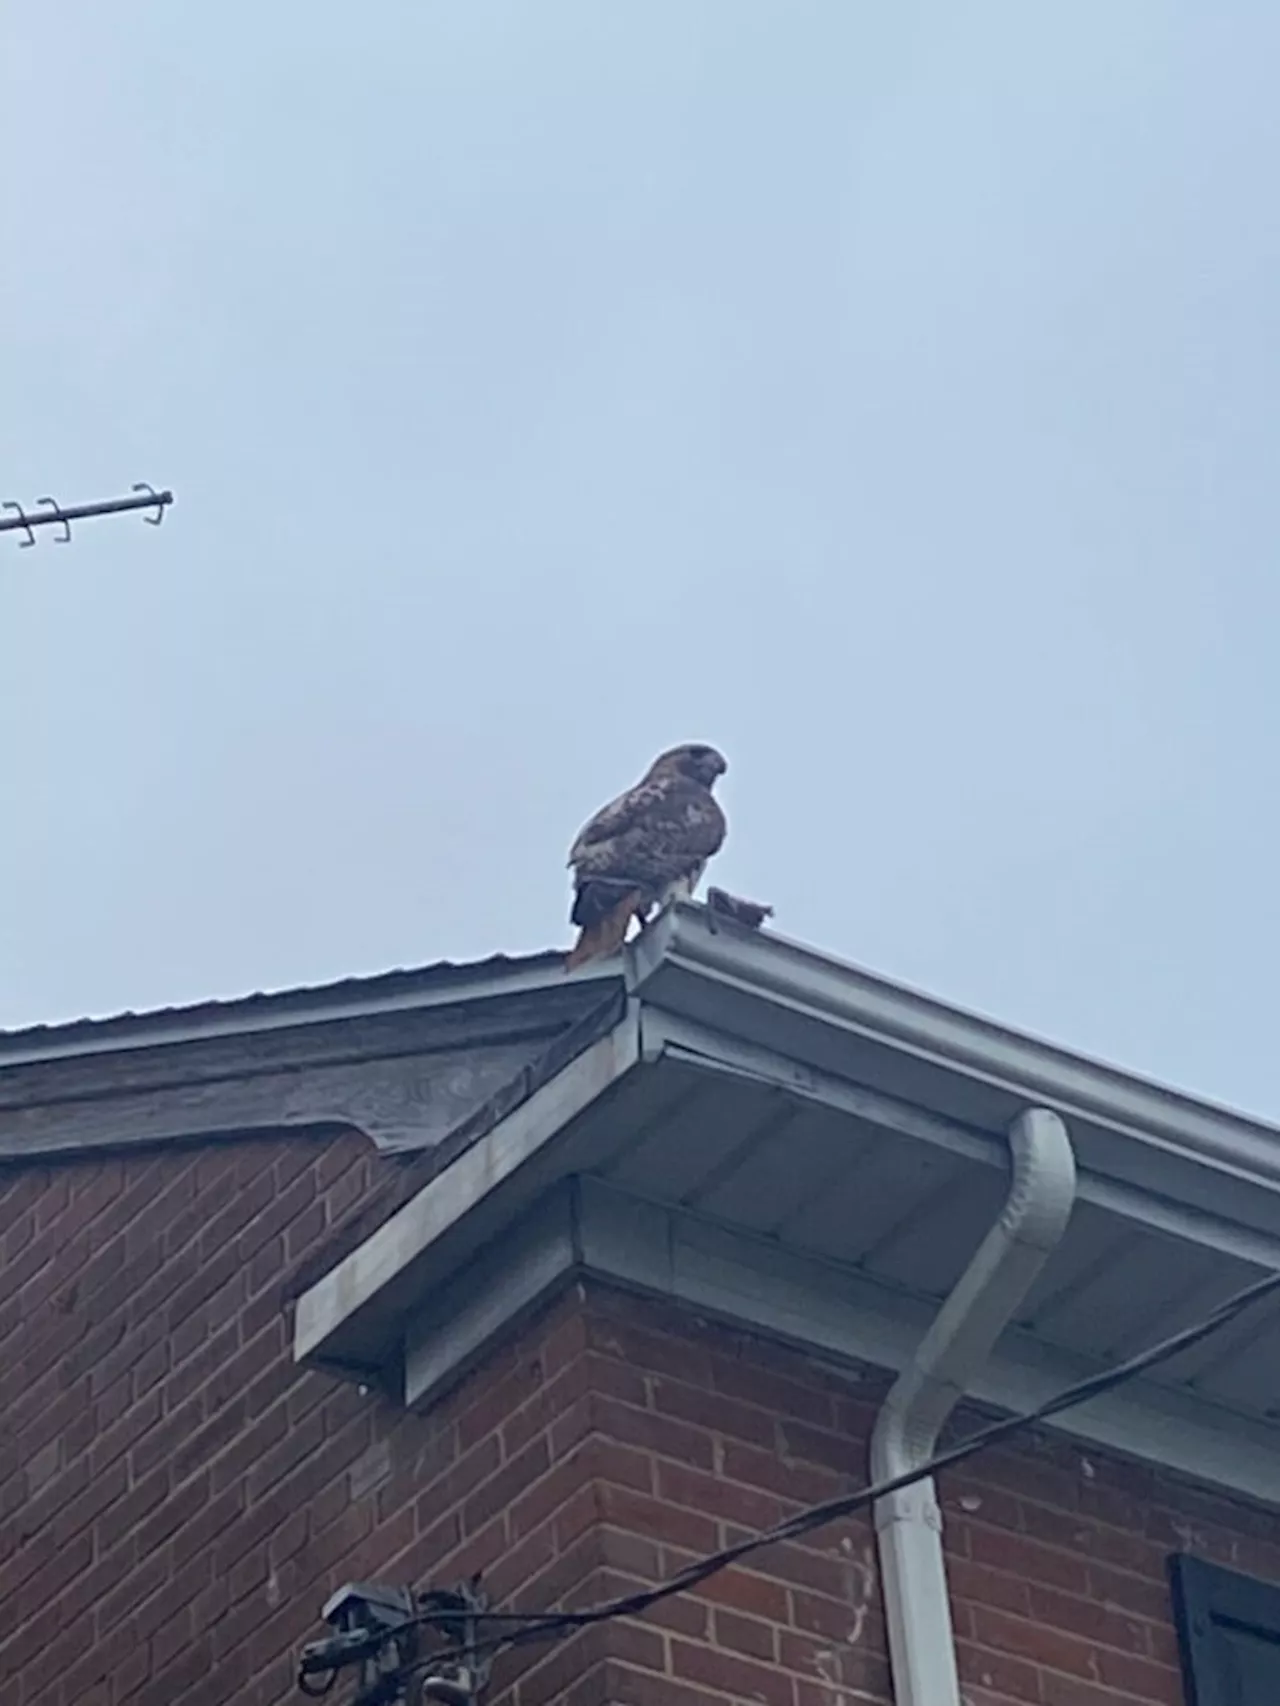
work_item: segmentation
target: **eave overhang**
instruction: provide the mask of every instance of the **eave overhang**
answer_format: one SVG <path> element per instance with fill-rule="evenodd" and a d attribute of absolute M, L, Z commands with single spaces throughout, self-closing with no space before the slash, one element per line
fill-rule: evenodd
<path fill-rule="evenodd" d="M 1034 1401 L 1108 1359 L 1171 1330 L 1280 1258 L 1280 1132 L 1010 1031 L 778 938 L 710 922 L 703 909 L 683 904 L 663 914 L 624 956 L 627 1005 L 611 1031 L 588 1041 L 525 1096 L 500 1098 L 452 1135 L 449 1165 L 297 1301 L 295 1353 L 302 1360 L 357 1375 L 393 1379 L 409 1402 L 424 1403 L 465 1370 L 495 1333 L 576 1271 L 681 1298 L 702 1310 L 836 1354 L 896 1368 L 982 1235 L 1001 1199 L 1008 1124 L 1028 1105 L 1051 1107 L 1066 1119 L 1079 1161 L 1079 1204 L 1064 1242 L 974 1394 L 1004 1408 Z M 1064 1429 L 1280 1503 L 1280 1481 L 1270 1471 L 1271 1414 L 1280 1409 L 1280 1342 L 1270 1320 L 1253 1319 L 1119 1398 L 1061 1418 Z M 831 1324 L 831 1297 L 848 1299 L 841 1328 Z M 615 1233 L 632 1227 L 626 1262 Z"/>

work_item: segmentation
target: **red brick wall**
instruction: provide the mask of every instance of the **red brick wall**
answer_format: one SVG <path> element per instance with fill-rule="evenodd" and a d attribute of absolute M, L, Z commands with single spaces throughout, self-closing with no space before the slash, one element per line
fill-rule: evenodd
<path fill-rule="evenodd" d="M 328 1591 L 349 1576 L 450 1583 L 480 1567 L 495 1599 L 531 1610 L 584 1602 L 662 1577 L 702 1551 L 859 1482 L 882 1376 L 832 1372 L 794 1353 L 611 1292 L 571 1290 L 426 1417 L 404 1416 L 382 1397 L 293 1366 L 289 1355 L 288 1278 L 358 1203 L 385 1183 L 385 1167 L 356 1139 L 326 1146 L 294 1140 L 0 1174 L 0 1697 L 7 1706 L 263 1706 L 296 1700 L 293 1663 Z M 943 1489 L 963 1674 L 969 1706 L 1172 1706 L 1181 1699 L 1165 1584 L 1165 1555 L 1181 1547 L 1280 1580 L 1280 1535 L 1274 1518 L 1050 1439 L 1034 1439 L 949 1477 Z M 503 1660 L 490 1698 L 519 1706 L 721 1706 L 733 1699 L 769 1706 L 851 1706 L 890 1698 L 871 1530 L 852 1520 L 728 1572 L 640 1621 L 611 1625 Z"/>
<path fill-rule="evenodd" d="M 1167 1555 L 1181 1549 L 1280 1582 L 1280 1518 L 1163 1475 L 1039 1434 L 952 1471 L 941 1484 L 962 1688 L 969 1706 L 1184 1706 L 1167 1583 Z M 598 1428 L 630 1448 L 631 1486 L 600 1489 L 605 1510 L 626 1534 L 626 1571 L 658 1580 L 701 1551 L 850 1488 L 865 1479 L 867 1441 L 887 1379 L 871 1369 L 860 1379 L 788 1351 L 650 1304 L 596 1291 L 587 1306 Z M 608 1699 L 637 1706 L 715 1706 L 724 1692 L 771 1706 L 842 1706 L 891 1700 L 871 1525 L 851 1520 L 817 1533 L 806 1547 L 775 1548 L 701 1590 L 697 1599 L 657 1609 L 650 1617 L 667 1631 L 666 1672 L 678 1688 L 613 1667 Z M 628 1586 L 615 1571 L 610 1591 Z"/>

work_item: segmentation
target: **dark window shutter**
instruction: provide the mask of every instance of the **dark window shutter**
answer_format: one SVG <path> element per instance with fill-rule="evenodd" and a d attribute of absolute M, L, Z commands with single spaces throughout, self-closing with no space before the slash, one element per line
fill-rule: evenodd
<path fill-rule="evenodd" d="M 1170 1558 L 1170 1572 L 1188 1706 L 1280 1706 L 1280 1586 L 1242 1575 L 1185 1555 Z"/>

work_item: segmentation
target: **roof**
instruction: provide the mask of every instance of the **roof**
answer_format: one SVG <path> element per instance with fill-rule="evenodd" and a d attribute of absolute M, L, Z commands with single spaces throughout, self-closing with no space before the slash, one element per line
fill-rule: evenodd
<path fill-rule="evenodd" d="M 772 934 L 750 930 L 685 903 L 666 910 L 619 958 L 566 975 L 559 954 L 438 965 L 320 987 L 0 1035 L 0 1164 L 169 1142 L 357 1128 L 402 1162 L 377 1200 L 296 1277 L 295 1353 L 305 1361 L 397 1386 L 405 1402 L 422 1405 L 465 1370 L 498 1332 L 574 1275 L 595 1274 L 846 1360 L 901 1367 L 997 1214 L 1005 1188 L 1008 1125 L 1028 1105 L 1062 1114 L 1078 1157 L 1079 1196 L 1068 1231 L 973 1389 L 980 1400 L 1017 1409 L 1198 1316 L 1261 1269 L 1280 1266 L 1280 1130 L 1024 1035 Z M 1058 1419 L 1062 1429 L 1280 1504 L 1273 1421 L 1280 1415 L 1280 1326 L 1259 1311 L 1133 1386 Z"/>
<path fill-rule="evenodd" d="M 0 1030 L 0 1064 L 8 1057 L 45 1058 L 101 1047 L 146 1046 L 196 1034 L 257 1029 L 281 1023 L 353 1011 L 366 1012 L 419 999 L 453 987 L 464 990 L 484 978 L 517 980 L 549 971 L 561 963 L 562 955 L 553 950 L 522 957 L 494 955 L 470 964 L 441 961 L 419 968 L 406 968 L 274 992 L 261 991 L 238 997 L 47 1024 Z"/>
<path fill-rule="evenodd" d="M 0 1033 L 0 1163 L 126 1149 L 167 1142 L 356 1127 L 386 1151 L 429 1149 L 480 1103 L 539 1059 L 553 1059 L 556 1041 L 621 988 L 618 965 L 567 980 L 561 955 L 548 953 L 517 959 L 494 957 L 469 965 L 447 964 L 236 1000 Z"/>
<path fill-rule="evenodd" d="M 468 1367 L 496 1331 L 573 1274 L 588 1272 L 846 1358 L 900 1367 L 999 1211 L 1005 1190 L 1008 1125 L 1027 1106 L 1051 1107 L 1065 1118 L 1078 1159 L 1079 1195 L 1068 1232 L 997 1349 L 975 1395 L 1001 1407 L 1022 1407 L 1193 1319 L 1262 1269 L 1280 1266 L 1280 1130 L 998 1026 L 784 939 L 712 921 L 702 908 L 682 904 L 663 914 L 624 955 L 626 998 L 614 1023 L 562 1046 L 555 1070 L 528 1074 L 473 1109 L 448 1136 L 448 1160 L 401 1207 L 298 1298 L 295 1354 L 334 1369 L 402 1381 L 405 1402 L 423 1404 Z M 1280 1411 L 1280 1323 L 1258 1311 L 1136 1385 L 1058 1419 L 1063 1429 L 1280 1503 L 1280 1473 L 1271 1424 Z"/>

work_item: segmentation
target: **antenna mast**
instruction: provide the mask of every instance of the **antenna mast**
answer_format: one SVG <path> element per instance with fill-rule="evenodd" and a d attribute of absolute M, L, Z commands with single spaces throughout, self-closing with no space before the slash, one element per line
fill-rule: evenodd
<path fill-rule="evenodd" d="M 20 547 L 26 548 L 36 544 L 34 528 L 58 524 L 62 527 L 55 539 L 56 543 L 71 542 L 71 522 L 93 517 L 143 509 L 155 511 L 143 518 L 149 525 L 160 526 L 165 508 L 174 502 L 173 492 L 166 490 L 158 492 L 146 482 L 133 484 L 131 491 L 139 495 L 64 507 L 50 497 L 38 498 L 34 511 L 28 511 L 12 500 L 0 503 L 0 510 L 13 511 L 13 516 L 0 516 L 0 532 L 21 530 L 26 536 L 19 541 Z"/>

